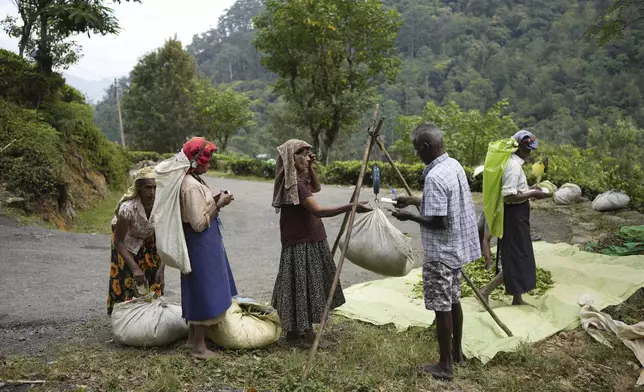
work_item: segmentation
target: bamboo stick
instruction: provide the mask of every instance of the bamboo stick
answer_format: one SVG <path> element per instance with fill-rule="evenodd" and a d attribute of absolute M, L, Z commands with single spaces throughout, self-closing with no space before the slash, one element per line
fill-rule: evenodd
<path fill-rule="evenodd" d="M 319 345 L 337 286 L 338 284 L 342 268 L 344 263 L 346 252 L 351 236 L 357 208 L 359 200 L 360 191 L 364 177 L 366 172 L 366 168 L 375 139 L 377 138 L 384 119 L 384 117 L 379 120 L 374 133 L 369 135 L 369 139 L 366 146 L 360 172 L 356 186 L 355 197 L 352 203 L 352 207 L 350 212 L 345 236 L 345 240 L 341 250 L 341 254 L 329 295 L 320 323 L 313 346 L 311 349 L 305 369 L 302 377 L 302 381 L 306 380 L 312 368 L 315 355 Z"/>
<path fill-rule="evenodd" d="M 332 248 L 332 258 L 334 258 L 342 235 L 346 227 L 349 217 L 349 213 L 346 213 L 343 218 L 339 233 L 337 235 Z M 367 131 L 369 135 L 372 135 L 377 125 L 377 121 L 376 120 L 379 113 L 379 104 L 377 104 L 375 109 L 369 126 Z M 349 203 L 353 203 L 356 197 L 357 187 L 353 192 Z"/>

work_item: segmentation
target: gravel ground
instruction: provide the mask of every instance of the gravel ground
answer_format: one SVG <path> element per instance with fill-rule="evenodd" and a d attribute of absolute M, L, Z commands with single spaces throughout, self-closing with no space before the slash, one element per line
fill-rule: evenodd
<path fill-rule="evenodd" d="M 107 323 L 109 319 L 105 314 L 110 246 L 110 237 L 105 235 L 79 234 L 49 230 L 44 228 L 20 226 L 10 219 L 0 217 L 0 348 L 0 354 L 36 352 L 47 344 L 71 338 L 81 328 L 90 328 L 94 325 Z M 269 301 L 279 263 L 280 248 L 279 235 L 279 217 L 271 206 L 272 183 L 205 177 L 213 189 L 229 189 L 237 199 L 222 212 L 224 239 L 240 295 Z M 535 231 L 548 241 L 564 241 L 569 235 L 569 229 L 562 221 L 535 210 L 533 216 Z M 347 204 L 352 192 L 352 187 L 325 186 L 315 198 L 323 205 Z M 342 270 L 342 283 L 344 287 L 356 283 L 379 278 L 379 276 L 347 262 Z M 400 230 L 411 235 L 417 264 L 423 259 L 417 223 L 393 221 Z M 179 301 L 179 275 L 177 270 L 167 268 L 166 273 L 166 296 Z M 339 230 L 342 220 L 341 216 L 324 220 L 331 246 Z M 361 200 L 373 200 L 372 189 L 364 188 Z"/>
<path fill-rule="evenodd" d="M 108 266 L 110 250 L 110 237 L 105 235 L 80 234 L 49 230 L 44 228 L 20 226 L 10 219 L 0 217 L 0 339 L 0 354 L 39 350 L 43 344 L 73 335 L 79 326 L 106 322 L 105 305 L 108 282 Z M 279 217 L 271 206 L 273 184 L 269 183 L 205 177 L 213 190 L 224 188 L 234 193 L 236 200 L 222 212 L 224 240 L 240 295 L 269 301 L 279 263 L 280 250 L 279 231 Z M 350 187 L 325 186 L 316 197 L 322 205 L 347 204 L 352 192 Z M 342 283 L 345 288 L 352 284 L 378 278 L 378 276 L 347 262 L 342 270 Z M 179 301 L 179 272 L 169 267 L 166 271 L 166 296 Z M 395 221 L 395 225 L 412 236 L 415 250 L 420 251 L 419 229 L 412 223 L 402 223 Z M 341 216 L 324 220 L 331 246 L 339 230 L 342 220 Z M 372 190 L 364 189 L 362 200 L 374 199 Z"/>

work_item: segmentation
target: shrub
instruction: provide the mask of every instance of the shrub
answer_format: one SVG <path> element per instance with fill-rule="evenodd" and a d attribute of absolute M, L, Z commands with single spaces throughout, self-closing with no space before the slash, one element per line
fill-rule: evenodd
<path fill-rule="evenodd" d="M 64 86 L 64 80 L 59 74 L 54 74 L 48 77 L 43 75 L 38 71 L 36 66 L 23 59 L 18 55 L 9 51 L 0 49 L 0 97 L 20 105 L 24 105 L 30 108 L 36 108 L 54 93 Z"/>
<path fill-rule="evenodd" d="M 161 155 L 157 152 L 153 151 L 127 151 L 127 155 L 132 163 L 138 163 L 142 161 L 146 161 L 148 160 L 157 162 L 163 159 Z"/>
<path fill-rule="evenodd" d="M 35 200 L 42 196 L 51 195 L 57 197 L 58 189 L 63 183 L 61 176 L 63 149 L 56 130 L 44 121 L 37 111 L 22 108 L 0 98 L 0 149 L 14 141 L 9 147 L 0 153 L 0 181 L 6 184 L 8 190 L 29 200 Z"/>
<path fill-rule="evenodd" d="M 84 166 L 103 174 L 109 187 L 113 189 L 117 189 L 125 185 L 127 181 L 127 173 L 129 166 L 129 160 L 121 147 L 109 141 L 93 122 L 93 114 L 92 109 L 89 105 L 73 102 L 57 101 L 48 105 L 44 108 L 49 114 L 49 121 L 60 133 L 67 146 L 69 151 L 76 151 L 83 159 Z"/>

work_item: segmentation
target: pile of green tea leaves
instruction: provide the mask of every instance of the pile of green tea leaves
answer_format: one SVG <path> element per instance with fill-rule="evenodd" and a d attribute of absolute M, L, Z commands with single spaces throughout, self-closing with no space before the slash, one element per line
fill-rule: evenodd
<path fill-rule="evenodd" d="M 589 252 L 618 256 L 639 255 L 644 255 L 644 225 L 639 226 L 625 226 L 607 236 L 601 240 L 589 242 L 582 249 Z"/>
<path fill-rule="evenodd" d="M 466 265 L 463 269 L 468 275 L 479 290 L 489 282 L 495 276 L 495 268 L 489 271 L 485 269 L 485 263 L 483 258 L 479 259 Z M 537 278 L 536 288 L 527 294 L 534 297 L 539 297 L 546 293 L 551 288 L 555 285 L 550 272 L 541 268 L 537 268 L 536 274 Z M 412 290 L 412 297 L 418 299 L 423 299 L 423 287 L 422 276 L 419 276 L 419 281 L 414 284 Z M 504 285 L 502 284 L 491 293 L 491 298 L 497 300 L 506 297 Z M 475 296 L 473 291 L 463 278 L 461 289 L 461 297 L 467 297 Z"/>

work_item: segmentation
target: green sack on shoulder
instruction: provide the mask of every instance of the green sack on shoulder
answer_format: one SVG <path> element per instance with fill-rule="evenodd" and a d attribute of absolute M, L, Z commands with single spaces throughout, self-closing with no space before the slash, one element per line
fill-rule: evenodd
<path fill-rule="evenodd" d="M 509 138 L 489 143 L 483 171 L 483 211 L 493 237 L 502 238 L 503 234 L 504 201 L 501 194 L 502 186 L 502 176 L 511 156 L 518 148 L 518 142 L 513 138 Z"/>

